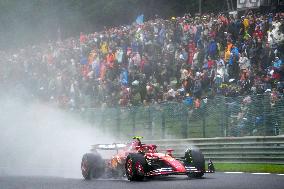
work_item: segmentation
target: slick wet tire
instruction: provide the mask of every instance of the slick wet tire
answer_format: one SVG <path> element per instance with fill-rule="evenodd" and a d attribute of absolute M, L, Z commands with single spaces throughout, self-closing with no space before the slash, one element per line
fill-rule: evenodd
<path fill-rule="evenodd" d="M 193 178 L 200 178 L 204 175 L 205 169 L 205 162 L 204 155 L 197 149 L 190 149 L 192 150 L 187 150 L 185 153 L 185 160 L 184 164 L 189 166 L 193 166 L 196 167 L 199 172 L 193 172 L 188 174 L 188 177 Z M 189 162 L 189 158 L 190 156 L 190 160 Z"/>
<path fill-rule="evenodd" d="M 133 181 L 141 181 L 144 179 L 147 168 L 147 163 L 143 154 L 129 154 L 126 159 L 125 167 L 126 173 L 126 177 L 127 175 L 128 180 Z"/>
<path fill-rule="evenodd" d="M 103 170 L 104 168 L 102 167 L 103 163 L 103 161 L 100 155 L 89 153 L 83 155 L 81 163 L 81 168 L 82 174 L 84 178 L 84 179 L 89 180 L 93 178 L 97 178 L 101 176 L 103 174 Z"/>

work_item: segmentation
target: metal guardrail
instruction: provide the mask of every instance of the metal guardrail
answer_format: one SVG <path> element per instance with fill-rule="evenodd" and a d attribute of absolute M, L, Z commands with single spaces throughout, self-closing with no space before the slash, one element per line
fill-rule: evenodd
<path fill-rule="evenodd" d="M 179 157 L 184 155 L 185 149 L 190 148 L 196 148 L 200 149 L 203 153 L 207 162 L 210 158 L 214 162 L 244 163 L 267 163 L 284 164 L 284 136 L 269 136 L 265 137 L 230 137 L 206 138 L 185 139 L 163 140 L 147 140 L 146 143 L 152 143 L 157 144 L 159 150 L 163 150 L 171 148 L 175 150 L 173 154 Z"/>

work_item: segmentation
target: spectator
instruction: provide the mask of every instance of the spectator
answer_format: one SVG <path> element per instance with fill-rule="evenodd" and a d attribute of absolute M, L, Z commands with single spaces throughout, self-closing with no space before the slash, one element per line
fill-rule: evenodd
<path fill-rule="evenodd" d="M 120 105 L 125 106 L 154 103 L 165 101 L 173 101 L 182 102 L 188 106 L 194 105 L 196 108 L 209 93 L 228 96 L 247 95 L 252 92 L 259 93 L 271 90 L 276 94 L 275 88 L 279 93 L 283 93 L 283 84 L 284 78 L 283 73 L 283 44 L 284 40 L 283 27 L 283 14 L 274 14 L 262 15 L 250 13 L 238 19 L 222 14 L 217 15 L 211 14 L 205 14 L 198 17 L 187 15 L 167 20 L 159 18 L 145 22 L 139 25 L 135 24 L 124 26 L 120 26 L 103 31 L 90 34 L 81 33 L 77 38 L 70 38 L 36 46 L 32 46 L 13 52 L 0 52 L 2 62 L 0 71 L 1 85 L 21 84 L 31 91 L 33 97 L 46 101 L 58 102 L 64 108 L 80 109 L 88 107 L 96 107 Z"/>
<path fill-rule="evenodd" d="M 278 68 L 279 70 L 282 65 L 282 60 L 279 59 L 279 57 L 275 57 L 275 59 L 273 63 L 273 67 L 278 70 Z"/>

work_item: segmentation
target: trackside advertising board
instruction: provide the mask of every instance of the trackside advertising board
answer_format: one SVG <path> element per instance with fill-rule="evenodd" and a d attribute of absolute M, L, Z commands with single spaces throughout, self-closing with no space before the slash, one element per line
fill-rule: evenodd
<path fill-rule="evenodd" d="M 262 5 L 266 3 L 265 1 L 267 0 L 237 0 L 237 9 L 245 9 L 249 8 L 248 9 L 260 7 Z"/>

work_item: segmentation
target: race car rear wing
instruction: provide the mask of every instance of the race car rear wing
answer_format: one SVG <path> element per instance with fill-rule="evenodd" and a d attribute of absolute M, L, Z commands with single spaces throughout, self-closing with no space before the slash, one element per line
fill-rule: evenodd
<path fill-rule="evenodd" d="M 92 145 L 92 149 L 90 150 L 118 150 L 126 147 L 128 145 L 121 143 L 114 143 L 112 144 L 98 144 Z"/>

